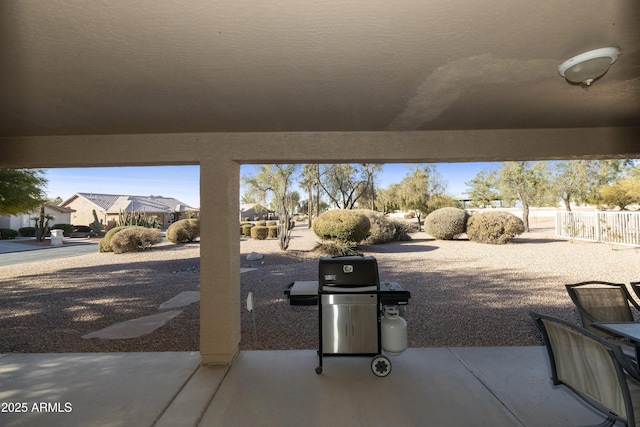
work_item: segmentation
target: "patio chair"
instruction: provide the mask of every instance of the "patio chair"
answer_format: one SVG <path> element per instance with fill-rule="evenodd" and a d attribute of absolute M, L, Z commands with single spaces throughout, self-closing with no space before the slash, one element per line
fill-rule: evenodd
<path fill-rule="evenodd" d="M 608 338 L 611 336 L 591 325 L 594 322 L 630 322 L 634 320 L 630 304 L 640 312 L 640 307 L 631 296 L 625 285 L 607 282 L 597 281 L 588 281 L 575 284 L 568 284 L 566 287 L 570 297 L 579 311 L 582 323 L 584 328 L 596 335 L 603 338 Z"/>
<path fill-rule="evenodd" d="M 549 358 L 553 384 L 565 386 L 583 400 L 597 410 L 608 416 L 601 426 L 613 426 L 618 419 L 628 426 L 640 426 L 640 423 L 636 423 L 635 413 L 640 413 L 640 384 L 637 373 L 624 356 L 620 348 L 590 333 L 586 330 L 562 320 L 532 312 L 531 315 L 542 334 Z"/>
<path fill-rule="evenodd" d="M 638 282 L 630 282 L 630 285 L 635 294 L 638 299 L 640 299 L 640 281 L 636 281 Z"/>

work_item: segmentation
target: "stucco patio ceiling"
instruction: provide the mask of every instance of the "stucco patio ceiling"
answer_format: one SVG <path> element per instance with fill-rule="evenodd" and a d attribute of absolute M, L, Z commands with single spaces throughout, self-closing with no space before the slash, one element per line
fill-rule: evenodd
<path fill-rule="evenodd" d="M 54 1 L 46 0 L 1 1 L 0 6 L 0 136 L 217 132 L 374 131 L 629 127 L 640 126 L 640 2 L 625 0 L 394 0 L 341 1 L 243 0 Z M 568 84 L 556 71 L 563 60 L 588 50 L 607 46 L 619 47 L 622 54 L 606 75 L 587 88 Z"/>

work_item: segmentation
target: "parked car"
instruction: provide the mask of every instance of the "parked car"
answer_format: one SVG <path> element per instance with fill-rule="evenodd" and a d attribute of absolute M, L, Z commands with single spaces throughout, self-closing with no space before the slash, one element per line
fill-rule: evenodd
<path fill-rule="evenodd" d="M 75 238 L 86 238 L 93 237 L 96 235 L 93 231 L 89 226 L 79 225 L 81 226 L 74 226 L 74 231 L 72 232 L 70 237 Z"/>

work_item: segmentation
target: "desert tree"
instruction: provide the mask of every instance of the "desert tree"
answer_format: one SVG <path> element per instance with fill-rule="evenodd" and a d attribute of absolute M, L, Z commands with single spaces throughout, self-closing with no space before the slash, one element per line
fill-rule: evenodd
<path fill-rule="evenodd" d="M 441 207 L 445 207 L 454 201 L 445 194 L 446 188 L 446 183 L 442 178 L 438 172 L 435 165 L 424 165 L 423 167 L 417 166 L 409 173 L 405 177 L 394 191 L 397 198 L 396 202 L 401 209 L 415 211 L 418 223 L 418 229 L 421 230 L 421 217 Z"/>
<path fill-rule="evenodd" d="M 291 217 L 292 189 L 299 167 L 294 164 L 274 164 L 272 165 L 262 165 L 255 176 L 248 176 L 242 177 L 243 183 L 247 186 L 246 199 L 257 200 L 263 201 L 268 204 L 269 199 L 277 210 L 279 221 L 279 229 L 280 249 L 286 251 L 289 245 L 291 232 Z"/>
<path fill-rule="evenodd" d="M 41 203 L 38 216 L 31 218 L 34 221 L 35 235 L 37 241 L 44 241 L 46 236 L 50 229 L 49 222 L 55 218 L 51 215 L 45 213 L 45 205 Z"/>
<path fill-rule="evenodd" d="M 382 170 L 382 165 L 376 164 L 333 164 L 329 165 L 321 165 L 318 174 L 319 177 L 318 182 L 323 191 L 335 207 L 341 209 L 353 209 L 361 198 L 373 197 L 374 191 L 376 174 Z"/>
<path fill-rule="evenodd" d="M 40 169 L 0 169 L 0 215 L 14 215 L 29 212 L 36 208 L 44 202 L 46 198 L 45 189 L 47 181 L 44 175 L 44 171 Z"/>
<path fill-rule="evenodd" d="M 611 208 L 617 207 L 621 210 L 626 210 L 631 205 L 636 204 L 640 204 L 640 177 L 636 176 L 629 176 L 622 178 L 610 185 L 600 188 L 600 199 L 603 204 Z"/>
<path fill-rule="evenodd" d="M 550 173 L 547 162 L 532 162 L 520 161 L 518 162 L 504 162 L 499 172 L 499 183 L 503 199 L 509 204 L 516 200 L 521 203 L 523 211 L 523 215 L 522 219 L 525 227 L 525 231 L 529 232 L 529 212 L 531 206 L 540 206 L 553 205 L 555 201 L 555 197 L 551 189 Z"/>
<path fill-rule="evenodd" d="M 554 191 L 557 196 L 563 203 L 567 211 L 571 211 L 571 203 L 576 203 L 580 204 L 589 203 L 600 203 L 600 188 L 607 186 L 619 178 L 629 163 L 629 161 L 621 160 L 573 160 L 556 162 L 553 167 L 552 186 Z"/>
<path fill-rule="evenodd" d="M 472 206 L 476 207 L 485 208 L 489 207 L 493 201 L 500 199 L 498 172 L 495 170 L 481 170 L 471 181 L 465 182 L 468 190 L 465 194 L 469 197 Z"/>
<path fill-rule="evenodd" d="M 299 184 L 307 193 L 306 209 L 308 218 L 308 227 L 312 229 L 314 201 L 314 189 L 318 195 L 315 205 L 319 206 L 319 182 L 318 184 L 319 176 L 319 165 L 315 164 L 308 164 L 303 166 L 299 178 Z M 319 216 L 319 211 L 315 213 Z"/>

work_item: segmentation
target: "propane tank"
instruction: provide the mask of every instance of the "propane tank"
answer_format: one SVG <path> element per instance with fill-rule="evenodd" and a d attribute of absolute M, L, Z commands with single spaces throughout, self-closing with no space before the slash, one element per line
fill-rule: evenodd
<path fill-rule="evenodd" d="M 407 334 L 407 325 L 406 320 L 399 316 L 399 310 L 398 306 L 384 306 L 384 314 L 381 320 L 381 342 L 383 350 L 390 355 L 399 355 L 408 347 Z"/>

